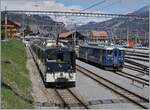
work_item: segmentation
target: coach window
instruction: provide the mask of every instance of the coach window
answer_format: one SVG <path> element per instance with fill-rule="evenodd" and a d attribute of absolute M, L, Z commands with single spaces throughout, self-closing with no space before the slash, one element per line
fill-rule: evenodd
<path fill-rule="evenodd" d="M 106 51 L 104 49 L 102 53 L 104 56 L 106 53 Z"/>
<path fill-rule="evenodd" d="M 112 55 L 112 50 L 107 50 L 107 54 L 110 55 Z"/>
<path fill-rule="evenodd" d="M 66 62 L 70 62 L 71 61 L 71 52 L 69 53 L 70 52 L 66 52 L 65 54 L 64 52 L 64 61 Z"/>
<path fill-rule="evenodd" d="M 48 53 L 47 58 L 49 60 L 56 60 L 56 54 L 52 53 Z"/>
<path fill-rule="evenodd" d="M 99 55 L 99 50 L 97 49 L 93 51 L 93 55 L 96 57 L 100 56 Z"/>
<path fill-rule="evenodd" d="M 63 53 L 57 53 L 57 62 L 62 63 L 64 62 L 64 58 L 62 57 L 64 57 Z"/>

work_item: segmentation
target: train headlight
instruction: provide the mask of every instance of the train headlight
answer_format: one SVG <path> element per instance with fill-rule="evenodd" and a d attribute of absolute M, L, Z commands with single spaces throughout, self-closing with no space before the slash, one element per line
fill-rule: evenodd
<path fill-rule="evenodd" d="M 73 78 L 73 74 L 71 73 L 69 73 L 69 78 L 72 79 Z"/>
<path fill-rule="evenodd" d="M 108 60 L 111 58 L 107 57 L 107 61 Z"/>

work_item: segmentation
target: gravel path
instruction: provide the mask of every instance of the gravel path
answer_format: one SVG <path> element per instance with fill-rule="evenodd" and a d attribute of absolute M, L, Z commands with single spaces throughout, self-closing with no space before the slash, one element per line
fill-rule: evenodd
<path fill-rule="evenodd" d="M 56 104 L 60 102 L 56 99 L 55 94 L 52 89 L 47 89 L 47 90 L 46 89 L 41 78 L 36 66 L 33 60 L 30 52 L 28 48 L 26 49 L 27 55 L 27 67 L 29 71 L 30 74 L 30 78 L 32 82 L 32 95 L 34 99 L 35 102 L 34 105 L 35 108 L 47 108 L 48 106 L 48 109 L 50 105 L 51 107 L 52 108 L 57 108 L 59 107 L 54 107 L 55 105 Z M 46 91 L 49 91 L 48 92 L 48 94 L 46 94 Z"/>

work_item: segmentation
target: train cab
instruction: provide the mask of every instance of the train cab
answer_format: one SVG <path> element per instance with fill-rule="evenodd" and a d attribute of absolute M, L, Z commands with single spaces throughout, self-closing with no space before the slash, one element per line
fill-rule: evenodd
<path fill-rule="evenodd" d="M 99 45 L 93 44 L 95 45 L 87 44 L 81 44 L 79 48 L 79 53 L 78 58 L 81 60 L 91 63 L 98 65 L 99 67 L 103 67 L 104 69 L 111 70 L 122 70 L 122 69 L 124 65 L 124 55 L 125 53 L 123 49 L 119 47 L 111 46 Z"/>
<path fill-rule="evenodd" d="M 41 72 L 41 76 L 46 87 L 74 87 L 76 82 L 76 66 L 75 57 L 76 59 L 75 51 L 72 49 L 67 47 L 63 47 L 63 45 L 57 45 L 53 42 L 55 41 L 48 41 L 51 43 L 40 42 L 36 41 L 36 43 L 32 43 L 31 48 L 32 52 L 38 66 Z"/>
<path fill-rule="evenodd" d="M 103 57 L 104 55 L 103 63 L 104 65 L 110 67 L 108 66 L 113 66 L 114 69 L 122 69 L 123 68 L 124 60 L 124 50 L 120 48 L 107 48 L 102 51 L 104 51 L 103 55 L 104 53 Z"/>

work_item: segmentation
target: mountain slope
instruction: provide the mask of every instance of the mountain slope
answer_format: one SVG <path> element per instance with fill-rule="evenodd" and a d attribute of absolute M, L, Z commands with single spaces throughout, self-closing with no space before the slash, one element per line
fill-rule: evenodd
<path fill-rule="evenodd" d="M 64 29 L 62 25 L 58 24 L 58 22 L 55 22 L 51 17 L 44 15 L 32 15 L 22 14 L 12 13 L 7 15 L 9 20 L 15 21 L 20 23 L 22 27 L 30 26 L 33 31 L 39 31 L 43 33 L 47 33 L 56 29 L 52 28 L 52 26 L 60 25 L 63 31 L 63 29 Z M 2 20 L 4 20 L 4 12 L 2 12 Z"/>
<path fill-rule="evenodd" d="M 130 30 L 137 30 L 144 31 L 148 32 L 149 30 L 149 21 L 148 19 L 146 20 L 130 19 L 124 18 L 125 19 L 121 18 L 114 18 L 112 19 L 98 23 L 92 23 L 94 22 L 90 23 L 90 22 L 87 24 L 81 26 L 77 28 L 79 30 L 84 29 L 88 29 L 90 27 L 89 31 L 90 30 L 92 29 L 101 30 L 107 30 L 109 28 L 113 29 L 116 28 L 121 29 L 128 28 Z M 131 14 L 141 16 L 149 16 L 149 7 L 147 6 L 144 7 L 132 13 L 129 14 Z"/>

